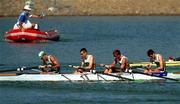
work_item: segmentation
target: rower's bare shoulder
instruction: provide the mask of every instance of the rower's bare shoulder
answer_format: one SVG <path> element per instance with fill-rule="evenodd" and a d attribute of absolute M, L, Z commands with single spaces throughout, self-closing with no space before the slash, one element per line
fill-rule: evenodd
<path fill-rule="evenodd" d="M 57 58 L 55 56 L 51 55 L 50 59 L 53 60 L 57 60 Z"/>
<path fill-rule="evenodd" d="M 90 58 L 94 58 L 94 56 L 90 54 L 89 56 Z"/>

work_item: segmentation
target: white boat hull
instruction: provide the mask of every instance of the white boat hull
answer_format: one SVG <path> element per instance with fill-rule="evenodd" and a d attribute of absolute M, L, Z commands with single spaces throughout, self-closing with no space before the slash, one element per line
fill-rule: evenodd
<path fill-rule="evenodd" d="M 165 79 L 163 78 L 162 78 L 151 76 L 135 73 L 136 74 L 124 73 L 123 74 L 119 75 L 124 78 L 122 78 L 118 77 L 120 76 L 116 74 L 115 73 L 111 75 L 116 75 L 114 76 L 107 75 L 101 74 L 94 74 L 88 73 L 90 74 L 84 74 L 80 75 L 74 74 L 27 74 L 17 75 L 11 76 L 13 75 L 5 76 L 0 76 L 0 81 L 119 81 L 131 79 L 134 80 L 152 80 Z M 180 74 L 178 74 L 168 73 L 167 77 L 170 78 L 176 79 L 180 79 Z M 126 78 L 128 79 L 123 79 Z"/>

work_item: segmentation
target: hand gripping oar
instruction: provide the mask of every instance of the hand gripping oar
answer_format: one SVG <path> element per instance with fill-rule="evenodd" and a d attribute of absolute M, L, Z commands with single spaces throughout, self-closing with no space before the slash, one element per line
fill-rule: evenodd
<path fill-rule="evenodd" d="M 75 68 L 75 69 L 79 68 L 79 66 L 69 65 L 67 65 L 71 68 Z"/>
<path fill-rule="evenodd" d="M 79 67 L 80 69 L 80 66 L 68 65 L 69 67 L 77 71 L 78 69 Z"/>
<path fill-rule="evenodd" d="M 132 73 L 137 73 L 149 76 L 156 77 L 169 80 L 178 81 L 180 80 L 172 78 L 161 76 L 159 76 L 152 74 L 145 73 L 132 70 Z"/>
<path fill-rule="evenodd" d="M 102 74 L 115 77 L 120 78 L 125 80 L 134 81 L 134 79 L 132 79 L 120 76 L 121 75 L 115 75 L 106 73 L 102 73 Z M 110 68 L 106 67 L 106 65 L 102 64 L 100 64 L 100 65 L 100 66 L 108 69 Z"/>
<path fill-rule="evenodd" d="M 75 69 L 73 70 L 78 70 L 78 68 L 83 69 L 81 70 L 86 70 L 86 69 L 79 66 L 69 65 L 68 64 L 69 67 Z M 95 74 L 96 72 L 96 70 L 90 70 L 91 73 Z"/>
<path fill-rule="evenodd" d="M 40 67 L 38 66 L 25 67 L 23 66 L 24 67 L 20 67 L 12 69 L 4 70 L 0 70 L 0 74 L 2 72 L 4 72 L 17 71 L 29 70 L 34 69 L 38 69 Z"/>

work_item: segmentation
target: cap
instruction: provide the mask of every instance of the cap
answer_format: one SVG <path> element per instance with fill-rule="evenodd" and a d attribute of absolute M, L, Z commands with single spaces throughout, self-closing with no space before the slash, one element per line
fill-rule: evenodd
<path fill-rule="evenodd" d="M 47 54 L 43 51 L 40 51 L 38 55 L 39 57 L 40 58 L 41 58 L 45 55 Z"/>
<path fill-rule="evenodd" d="M 29 6 L 31 5 L 26 5 L 25 4 L 24 9 L 27 10 L 31 11 L 33 9 Z"/>

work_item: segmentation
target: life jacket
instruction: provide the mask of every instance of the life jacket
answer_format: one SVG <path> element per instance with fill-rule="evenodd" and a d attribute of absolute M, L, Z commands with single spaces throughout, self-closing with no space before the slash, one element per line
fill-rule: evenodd
<path fill-rule="evenodd" d="M 29 13 L 25 11 L 23 11 L 20 15 L 18 19 L 18 23 L 21 22 L 27 23 L 28 19 L 28 17 L 32 17 L 33 16 Z"/>

